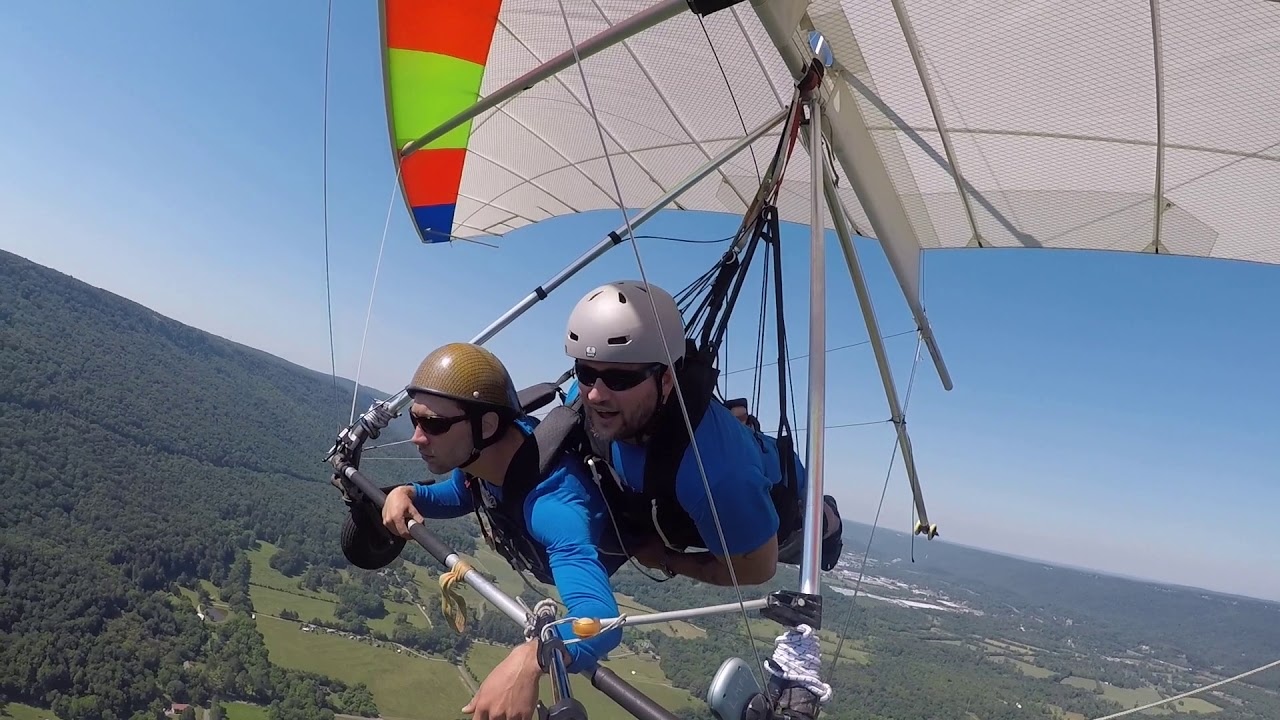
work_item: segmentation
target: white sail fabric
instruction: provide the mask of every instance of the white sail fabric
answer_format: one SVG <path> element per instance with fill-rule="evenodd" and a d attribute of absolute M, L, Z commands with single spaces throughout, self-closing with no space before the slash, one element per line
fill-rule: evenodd
<path fill-rule="evenodd" d="M 809 26 L 821 32 L 836 57 L 828 75 L 850 87 L 916 234 L 910 250 L 974 247 L 1044 247 L 1164 253 L 1280 264 L 1280 3 L 1263 0 L 1055 0 L 900 0 L 899 9 L 909 20 L 937 102 L 939 128 L 891 0 L 815 0 L 797 27 L 797 42 L 803 42 Z M 497 235 L 556 215 L 614 207 L 618 202 L 586 96 L 589 89 L 627 208 L 642 208 L 789 102 L 794 81 L 749 2 L 701 19 L 686 13 L 583 61 L 587 89 L 574 66 L 476 119 L 468 150 L 453 233 L 462 237 Z M 558 2 L 507 0 L 502 8 L 481 93 L 490 92 L 571 46 Z M 755 191 L 758 165 L 746 151 L 683 195 L 674 207 L 741 214 Z M 652 4 L 643 0 L 562 0 L 577 43 Z M 798 144 L 779 201 L 783 220 L 808 223 L 808 156 Z M 837 167 L 844 201 L 860 234 L 875 235 L 844 176 L 857 168 Z M 752 146 L 762 170 L 779 140 L 776 131 Z M 948 133 L 960 183 L 955 178 L 940 135 Z"/>

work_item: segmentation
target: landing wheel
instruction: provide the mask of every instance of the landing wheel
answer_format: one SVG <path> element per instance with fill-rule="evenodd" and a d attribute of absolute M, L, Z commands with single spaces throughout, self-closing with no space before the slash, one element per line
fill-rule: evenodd
<path fill-rule="evenodd" d="M 355 566 L 367 570 L 377 570 L 387 566 L 401 554 L 406 543 L 405 539 L 392 534 L 381 525 L 380 518 L 375 521 L 370 517 L 367 509 L 360 507 L 352 507 L 344 523 L 341 533 L 341 545 L 344 556 Z"/>

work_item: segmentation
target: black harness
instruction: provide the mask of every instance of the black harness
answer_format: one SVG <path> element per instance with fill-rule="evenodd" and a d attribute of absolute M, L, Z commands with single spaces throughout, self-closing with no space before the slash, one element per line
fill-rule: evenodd
<path fill-rule="evenodd" d="M 532 538 L 525 520 L 525 503 L 530 492 L 554 471 L 565 452 L 583 441 L 576 413 L 563 406 L 556 408 L 538 424 L 513 457 L 502 486 L 500 500 L 491 493 L 483 481 L 468 474 L 464 482 L 471 495 L 476 516 L 487 544 L 519 572 L 528 572 L 540 582 L 554 585 L 547 549 Z M 541 407 L 536 400 L 525 404 L 527 412 L 530 406 Z M 534 386 L 531 390 L 555 386 Z M 525 401 L 525 393 L 521 393 L 521 399 Z"/>

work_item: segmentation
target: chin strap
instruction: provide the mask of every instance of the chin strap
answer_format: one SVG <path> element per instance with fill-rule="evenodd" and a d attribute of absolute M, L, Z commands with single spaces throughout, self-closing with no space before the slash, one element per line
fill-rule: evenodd
<path fill-rule="evenodd" d="M 494 410 L 468 410 L 468 419 L 471 429 L 473 447 L 468 459 L 457 466 L 459 469 L 467 467 L 477 460 L 484 449 L 496 443 L 503 435 L 504 425 L 500 425 L 493 435 L 487 439 L 482 436 L 483 428 L 483 415 Z M 500 423 L 506 422 L 500 419 Z"/>

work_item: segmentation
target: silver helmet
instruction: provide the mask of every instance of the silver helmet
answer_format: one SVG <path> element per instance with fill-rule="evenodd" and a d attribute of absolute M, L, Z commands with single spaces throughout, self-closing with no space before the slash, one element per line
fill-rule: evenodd
<path fill-rule="evenodd" d="M 593 289 L 576 304 L 568 319 L 565 343 L 566 354 L 575 359 L 609 363 L 676 363 L 685 354 L 685 337 L 682 316 L 673 297 L 660 287 L 638 281 L 625 280 L 612 282 Z M 658 319 L 653 315 L 656 304 Z"/>

